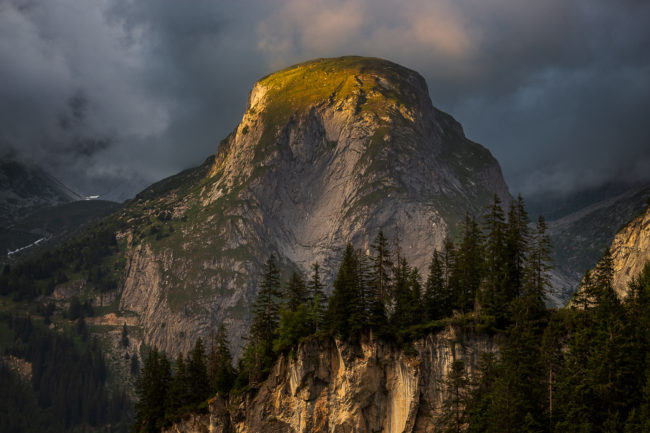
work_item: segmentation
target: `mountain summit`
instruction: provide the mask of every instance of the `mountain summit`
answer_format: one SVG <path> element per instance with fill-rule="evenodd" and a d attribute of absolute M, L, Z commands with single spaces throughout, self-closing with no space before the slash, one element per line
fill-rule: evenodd
<path fill-rule="evenodd" d="M 188 349 L 194 338 L 205 334 L 224 321 L 236 347 L 248 327 L 250 305 L 254 300 L 263 263 L 274 253 L 285 272 L 296 269 L 307 273 L 312 263 L 318 263 L 330 278 L 342 249 L 348 241 L 365 251 L 381 228 L 390 237 L 398 235 L 402 256 L 421 269 L 426 268 L 433 250 L 441 247 L 445 237 L 454 234 L 466 214 L 481 214 L 496 193 L 506 204 L 511 199 L 499 166 L 488 150 L 466 138 L 459 122 L 432 106 L 425 81 L 418 73 L 393 63 L 376 58 L 346 57 L 306 62 L 264 77 L 253 86 L 242 121 L 203 165 L 160 182 L 142 192 L 119 216 L 125 227 L 118 237 L 126 242 L 126 270 L 119 308 L 137 313 L 145 342 L 171 352 Z"/>

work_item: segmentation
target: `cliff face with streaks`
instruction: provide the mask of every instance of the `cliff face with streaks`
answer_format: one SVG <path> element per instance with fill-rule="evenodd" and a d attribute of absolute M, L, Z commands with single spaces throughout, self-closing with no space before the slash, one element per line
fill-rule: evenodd
<path fill-rule="evenodd" d="M 406 353 L 390 344 L 366 337 L 356 346 L 336 340 L 306 342 L 300 345 L 293 356 L 281 356 L 266 381 L 255 394 L 248 394 L 229 402 L 227 411 L 219 396 L 212 400 L 208 414 L 192 416 L 167 430 L 178 433 L 231 431 L 240 433 L 259 432 L 350 432 L 371 433 L 434 432 L 441 431 L 439 418 L 443 401 L 447 398 L 445 380 L 454 360 L 464 360 L 468 377 L 474 377 L 480 353 L 493 353 L 497 351 L 496 343 L 490 338 L 448 328 L 443 331 L 414 342 L 414 351 Z"/>
<path fill-rule="evenodd" d="M 645 211 L 631 221 L 617 233 L 610 248 L 613 260 L 614 274 L 613 286 L 619 297 L 624 298 L 627 296 L 628 286 L 633 277 L 639 275 L 646 263 L 650 262 L 650 205 Z"/>

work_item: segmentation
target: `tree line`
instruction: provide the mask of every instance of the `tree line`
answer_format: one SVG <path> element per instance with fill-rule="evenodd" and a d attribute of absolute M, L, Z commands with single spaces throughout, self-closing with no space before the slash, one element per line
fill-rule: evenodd
<path fill-rule="evenodd" d="M 228 363 L 228 379 L 218 391 L 224 394 L 257 386 L 265 379 L 278 355 L 291 350 L 304 339 L 336 337 L 353 341 L 370 329 L 379 337 L 405 345 L 428 330 L 427 325 L 442 326 L 440 322 L 455 314 L 479 317 L 484 330 L 503 331 L 511 324 L 513 308 L 544 310 L 544 292 L 548 283 L 550 244 L 542 217 L 532 229 L 521 198 L 511 204 L 506 218 L 499 199 L 496 195 L 492 205 L 480 222 L 468 215 L 462 225 L 462 235 L 457 243 L 447 239 L 441 250 L 433 253 L 425 281 L 418 269 L 410 265 L 401 253 L 398 239 L 392 242 L 380 230 L 371 246 L 373 254 L 366 254 L 348 244 L 343 253 L 330 296 L 326 295 L 320 265 L 314 264 L 308 279 L 296 270 L 283 285 L 279 264 L 273 254 L 268 258 L 261 275 L 258 293 L 252 308 L 252 322 L 247 344 L 236 370 Z M 149 431 L 147 425 L 161 426 L 176 414 L 177 406 L 184 407 L 185 403 L 169 403 L 177 398 L 170 397 L 177 366 L 184 366 L 182 357 L 173 369 L 165 355 L 154 349 L 143 367 L 140 401 L 146 401 L 147 387 L 162 387 L 166 392 L 150 392 L 160 400 L 156 404 L 136 406 L 136 431 Z M 194 406 L 206 398 L 205 388 L 196 389 Z M 146 378 L 156 370 L 162 378 L 147 383 Z M 143 410 L 148 406 L 155 407 L 156 413 Z M 197 384 L 214 382 L 210 380 L 197 380 Z"/>
<path fill-rule="evenodd" d="M 511 204 L 506 215 L 496 195 L 492 204 L 480 222 L 468 214 L 462 226 L 462 234 L 457 243 L 446 238 L 442 249 L 433 253 L 425 281 L 418 269 L 410 265 L 401 253 L 398 241 L 391 243 L 380 229 L 371 247 L 373 254 L 366 254 L 348 244 L 343 253 L 330 298 L 326 297 L 318 264 L 314 265 L 307 281 L 298 271 L 282 286 L 277 261 L 272 255 L 266 263 L 257 298 L 252 308 L 253 318 L 249 338 L 240 364 L 237 387 L 259 383 L 268 373 L 278 353 L 288 350 L 307 337 L 328 335 L 346 339 L 354 339 L 367 330 L 371 330 L 381 338 L 407 343 L 418 335 L 417 329 L 455 315 L 472 314 L 486 330 L 505 330 L 515 318 L 513 310 L 530 309 L 545 310 L 544 303 L 550 265 L 550 244 L 543 217 L 532 228 L 521 196 Z"/>
<path fill-rule="evenodd" d="M 226 395 L 257 387 L 266 377 L 279 354 L 292 351 L 298 343 L 309 338 L 341 338 L 353 342 L 370 330 L 378 337 L 410 348 L 410 340 L 451 323 L 470 325 L 475 332 L 491 334 L 500 340 L 498 355 L 483 353 L 471 379 L 463 360 L 455 360 L 443 385 L 448 395 L 438 422 L 445 432 L 611 432 L 634 433 L 650 430 L 650 265 L 630 285 L 630 295 L 622 303 L 612 289 L 613 268 L 608 251 L 593 272 L 586 275 L 582 287 L 566 309 L 552 310 L 545 307 L 545 293 L 549 286 L 550 244 L 543 217 L 531 225 L 521 198 L 516 199 L 505 213 L 497 196 L 483 218 L 466 217 L 457 243 L 449 239 L 431 257 L 426 278 L 402 256 L 398 242 L 392 242 L 380 231 L 371 246 L 371 255 L 346 245 L 328 298 L 322 279 L 321 267 L 313 265 L 308 279 L 296 270 L 283 284 L 279 265 L 273 255 L 267 259 L 252 312 L 252 323 L 246 347 L 236 369 L 228 361 L 227 378 L 217 392 Z M 176 373 L 164 355 L 154 350 L 151 355 L 159 360 L 148 364 L 151 371 L 163 370 L 161 386 L 168 391 L 156 407 L 166 408 L 155 416 L 159 426 L 186 403 L 170 403 L 181 397 L 170 397 Z M 205 388 L 213 379 L 199 381 L 198 393 L 190 386 L 194 407 L 218 390 Z"/>
<path fill-rule="evenodd" d="M 77 335 L 53 331 L 26 317 L 11 315 L 4 313 L 0 315 L 0 331 L 3 337 L 0 344 L 0 354 L 12 355 L 31 364 L 31 376 L 21 378 L 0 359 L 0 431 L 17 433 L 39 431 L 47 432 L 82 431 L 93 430 L 101 428 L 106 431 L 119 432 L 127 431 L 131 413 L 131 403 L 124 391 L 109 388 L 107 381 L 108 371 L 99 343 L 95 340 Z"/>
<path fill-rule="evenodd" d="M 235 371 L 232 365 L 232 358 L 225 329 L 223 324 L 216 334 L 212 336 L 210 348 L 207 353 L 202 338 L 197 339 L 191 351 L 184 355 L 180 352 L 173 365 L 165 354 L 154 347 L 147 353 L 137 384 L 137 392 L 138 400 L 135 406 L 135 415 L 132 431 L 154 433 L 178 420 L 185 414 L 207 408 L 206 400 L 216 394 L 227 395 L 231 390 L 235 377 Z"/>
<path fill-rule="evenodd" d="M 440 422 L 446 432 L 507 433 L 513 432 L 556 433 L 608 432 L 637 433 L 650 431 L 650 264 L 630 283 L 628 296 L 621 302 L 612 288 L 613 273 L 611 256 L 607 250 L 596 268 L 585 276 L 582 286 L 567 308 L 555 310 L 520 308 L 513 310 L 512 321 L 505 332 L 499 355 L 483 354 L 477 367 L 478 373 L 471 380 L 462 361 L 455 360 L 444 384 L 449 397 L 443 406 Z"/>

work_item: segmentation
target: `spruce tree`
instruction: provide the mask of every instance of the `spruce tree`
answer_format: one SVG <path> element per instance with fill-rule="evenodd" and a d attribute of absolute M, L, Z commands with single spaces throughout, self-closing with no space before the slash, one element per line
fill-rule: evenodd
<path fill-rule="evenodd" d="M 327 307 L 327 298 L 324 292 L 324 287 L 321 281 L 319 264 L 315 262 L 312 266 L 312 276 L 308 283 L 309 298 L 308 315 L 312 332 L 317 332 L 323 329 Z"/>
<path fill-rule="evenodd" d="M 255 384 L 263 378 L 270 368 L 274 358 L 273 349 L 273 341 L 279 321 L 279 306 L 281 299 L 280 278 L 274 255 L 271 255 L 267 261 L 262 276 L 262 280 L 258 294 L 252 309 L 253 317 L 249 340 L 249 348 L 244 352 L 249 356 L 245 357 L 246 370 L 249 374 L 249 382 Z"/>
<path fill-rule="evenodd" d="M 469 215 L 466 215 L 463 230 L 463 237 L 459 246 L 455 254 L 455 260 L 452 266 L 452 286 L 451 300 L 453 308 L 457 308 L 461 311 L 469 311 L 474 307 L 475 299 L 481 283 L 483 275 L 483 253 L 482 240 L 479 226 L 475 219 Z"/>
<path fill-rule="evenodd" d="M 188 382 L 192 390 L 191 404 L 199 404 L 210 396 L 210 388 L 207 373 L 205 350 L 202 339 L 199 337 L 196 341 L 194 346 L 188 355 L 186 370 Z"/>
<path fill-rule="evenodd" d="M 329 301 L 329 305 L 327 315 L 331 332 L 344 338 L 355 335 L 363 327 L 363 304 L 359 286 L 358 263 L 358 258 L 351 244 L 347 244 L 334 284 L 334 289 Z"/>
<path fill-rule="evenodd" d="M 403 330 L 421 321 L 422 317 L 421 301 L 420 297 L 421 293 L 421 288 L 420 277 L 417 269 L 412 268 L 408 265 L 407 260 L 403 258 L 398 269 L 395 279 L 394 287 L 395 295 L 395 309 L 391 320 L 393 325 L 397 331 Z"/>
<path fill-rule="evenodd" d="M 208 357 L 208 379 L 210 386 L 211 393 L 214 394 L 218 393 L 224 396 L 228 394 L 233 385 L 235 377 L 235 372 L 232 365 L 232 357 L 225 327 L 222 322 L 217 333 L 213 338 L 210 353 Z"/>
<path fill-rule="evenodd" d="M 121 345 L 125 348 L 129 346 L 128 331 L 128 330 L 125 322 L 123 325 L 120 342 L 121 342 Z"/>
<path fill-rule="evenodd" d="M 150 350 L 143 366 L 141 374 L 136 387 L 136 392 L 138 397 L 138 401 L 135 406 L 135 414 L 134 431 L 141 433 L 156 433 L 160 431 L 164 424 L 167 405 L 167 395 L 171 380 L 171 374 L 169 362 L 164 353 L 160 352 L 155 347 Z"/>
<path fill-rule="evenodd" d="M 442 431 L 446 433 L 460 433 L 465 431 L 465 427 L 467 420 L 467 408 L 469 401 L 470 394 L 469 385 L 469 380 L 465 372 L 465 363 L 461 360 L 455 360 L 452 364 L 451 368 L 444 382 L 444 385 L 447 396 L 442 405 L 442 409 L 441 420 L 443 429 Z"/>
<path fill-rule="evenodd" d="M 441 255 L 440 251 L 434 251 L 431 262 L 429 266 L 429 272 L 425 286 L 424 304 L 427 320 L 437 320 L 450 315 L 451 311 L 449 300 L 446 294 L 446 288 L 444 284 L 444 273 Z"/>
<path fill-rule="evenodd" d="M 375 284 L 380 300 L 385 303 L 390 299 L 391 275 L 391 270 L 393 265 L 387 239 L 384 235 L 382 230 L 380 230 L 374 242 L 371 246 L 375 252 L 373 259 L 373 267 Z"/>
<path fill-rule="evenodd" d="M 529 221 L 528 215 L 525 209 L 523 199 L 520 194 L 516 201 L 511 203 L 508 215 L 508 219 L 506 227 L 505 240 L 507 284 L 505 288 L 507 298 L 510 300 L 517 298 L 521 294 L 524 283 L 525 269 L 528 258 L 528 252 L 530 237 L 528 225 Z"/>
<path fill-rule="evenodd" d="M 190 403 L 192 398 L 192 389 L 188 379 L 186 364 L 182 353 L 180 353 L 177 358 L 175 363 L 173 377 L 171 381 L 166 404 L 167 419 L 172 420 L 180 415 L 183 408 L 187 407 Z"/>
<path fill-rule="evenodd" d="M 497 326 L 505 326 L 506 315 L 509 299 L 507 291 L 508 276 L 507 271 L 506 228 L 505 220 L 499 197 L 495 193 L 493 201 L 488 213 L 484 218 L 484 229 L 486 238 L 485 247 L 485 283 L 480 298 L 481 306 L 487 315 L 493 317 L 496 321 Z"/>
<path fill-rule="evenodd" d="M 286 308 L 290 311 L 296 311 L 301 304 L 305 304 L 307 302 L 309 295 L 304 279 L 300 273 L 294 271 L 291 276 L 285 290 L 285 296 L 284 296 Z"/>
<path fill-rule="evenodd" d="M 547 233 L 547 227 L 543 216 L 540 216 L 538 220 L 534 231 L 532 237 L 525 275 L 524 290 L 523 296 L 532 297 L 534 301 L 541 305 L 545 302 L 547 289 L 550 287 L 550 279 L 548 272 L 552 269 L 551 262 L 551 244 L 550 239 Z"/>

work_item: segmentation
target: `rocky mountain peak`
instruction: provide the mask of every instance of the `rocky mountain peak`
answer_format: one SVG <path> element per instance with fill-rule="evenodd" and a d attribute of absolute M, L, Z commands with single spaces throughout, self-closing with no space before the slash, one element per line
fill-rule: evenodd
<path fill-rule="evenodd" d="M 365 252 L 381 228 L 391 238 L 398 231 L 402 256 L 421 269 L 426 269 L 433 250 L 442 246 L 445 236 L 453 236 L 466 213 L 481 215 L 496 193 L 506 204 L 510 197 L 498 164 L 488 150 L 466 138 L 458 121 L 433 107 L 423 78 L 415 72 L 385 60 L 357 57 L 319 59 L 291 67 L 261 79 L 250 93 L 248 107 L 236 129 L 220 143 L 215 158 L 193 171 L 187 171 L 157 184 L 140 194 L 122 216 L 134 229 L 119 236 L 128 240 L 127 271 L 120 307 L 140 315 L 146 342 L 172 352 L 186 349 L 198 335 L 207 335 L 218 323 L 225 322 L 236 348 L 248 329 L 249 309 L 256 295 L 260 271 L 265 260 L 274 253 L 285 272 L 294 269 L 307 273 L 313 263 L 320 263 L 325 278 L 334 276 L 341 252 L 348 241 Z"/>

